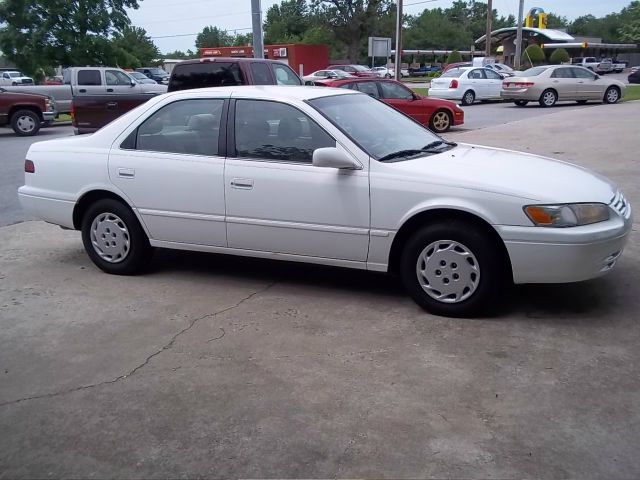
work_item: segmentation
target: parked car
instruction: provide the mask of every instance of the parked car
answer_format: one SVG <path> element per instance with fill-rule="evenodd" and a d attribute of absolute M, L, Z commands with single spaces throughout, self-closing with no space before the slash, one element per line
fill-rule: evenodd
<path fill-rule="evenodd" d="M 432 72 L 437 72 L 442 70 L 441 66 L 435 65 L 423 65 L 417 68 L 413 67 L 409 67 L 408 72 L 410 76 L 415 77 L 425 76 Z"/>
<path fill-rule="evenodd" d="M 9 92 L 4 88 L 0 88 L 0 126 L 10 126 L 18 136 L 29 136 L 36 135 L 39 131 L 43 123 L 54 121 L 56 115 L 55 106 L 55 102 L 49 97 L 34 94 Z"/>
<path fill-rule="evenodd" d="M 604 177 L 568 163 L 507 150 L 447 142 L 406 116 L 369 96 L 346 89 L 274 87 L 270 86 L 185 91 L 156 97 L 90 136 L 66 138 L 32 144 L 25 158 L 25 184 L 17 191 L 23 208 L 32 215 L 65 228 L 80 230 L 87 254 L 97 267 L 110 274 L 133 274 L 149 263 L 154 246 L 305 262 L 398 273 L 411 297 L 428 312 L 449 316 L 476 315 L 503 302 L 508 283 L 556 283 L 582 281 L 610 272 L 623 251 L 633 224 L 631 208 L 619 189 Z"/>
<path fill-rule="evenodd" d="M 639 84 L 640 82 L 640 69 L 636 69 L 635 71 L 628 76 L 628 82 L 631 84 Z"/>
<path fill-rule="evenodd" d="M 143 67 L 141 68 L 137 68 L 136 72 L 142 73 L 144 75 L 148 78 L 153 80 L 157 83 L 167 85 L 169 81 L 170 74 L 161 68 L 157 67 Z"/>
<path fill-rule="evenodd" d="M 477 100 L 487 100 L 500 98 L 500 93 L 503 77 L 496 72 L 485 67 L 478 68 L 470 67 L 462 67 L 449 70 L 439 77 L 432 80 L 428 95 L 432 97 L 454 100 L 460 100 L 463 105 L 471 105 Z"/>
<path fill-rule="evenodd" d="M 43 83 L 45 85 L 62 85 L 64 84 L 62 76 L 48 76 L 50 77 L 46 77 Z"/>
<path fill-rule="evenodd" d="M 605 103 L 617 103 L 624 94 L 625 86 L 622 82 L 614 79 L 606 79 L 583 67 L 567 65 L 559 66 L 541 66 L 531 68 L 523 72 L 521 76 L 511 77 L 504 81 L 501 92 L 502 98 L 514 101 L 517 106 L 526 106 L 529 101 L 536 101 L 543 107 L 551 107 L 558 101 L 576 101 L 581 104 L 591 100 L 601 101 Z"/>
<path fill-rule="evenodd" d="M 328 69 L 337 70 L 342 70 L 347 72 L 355 76 L 360 77 L 376 77 L 376 75 L 369 67 L 361 65 L 332 65 L 328 67 Z"/>
<path fill-rule="evenodd" d="M 172 71 L 168 87 L 169 92 L 188 89 L 225 86 L 250 85 L 302 85 L 302 81 L 294 71 L 287 65 L 281 62 L 273 60 L 249 58 L 204 58 L 184 61 L 175 65 Z"/>
<path fill-rule="evenodd" d="M 594 57 L 575 57 L 571 59 L 571 64 L 584 67 L 596 73 L 603 74 L 608 73 L 613 71 L 613 65 L 611 61 L 605 62 L 600 62 Z"/>
<path fill-rule="evenodd" d="M 612 64 L 613 71 L 616 73 L 622 73 L 623 71 L 627 66 L 627 62 L 625 61 L 621 61 L 617 59 L 609 59 L 607 60 L 611 60 Z"/>
<path fill-rule="evenodd" d="M 377 77 L 384 78 L 395 78 L 395 69 L 381 66 L 379 67 L 374 67 L 373 70 Z M 409 71 L 406 69 L 401 69 L 400 74 L 401 78 L 409 77 Z"/>
<path fill-rule="evenodd" d="M 324 82 L 327 86 L 352 89 L 365 93 L 386 103 L 407 115 L 423 125 L 438 133 L 446 132 L 453 126 L 464 124 L 464 111 L 453 102 L 447 100 L 435 99 L 422 96 L 411 90 L 401 83 L 391 79 L 363 79 L 345 79 Z"/>
<path fill-rule="evenodd" d="M 307 85 L 314 85 L 318 82 L 321 82 L 328 79 L 347 78 L 356 78 L 355 76 L 341 70 L 331 70 L 326 69 L 322 70 L 318 70 L 302 78 L 303 82 Z"/>
<path fill-rule="evenodd" d="M 140 84 L 131 77 L 128 72 L 116 67 L 72 67 L 64 70 L 63 75 L 65 85 L 71 85 L 73 97 L 84 95 L 128 95 L 149 94 L 154 95 L 166 93 L 167 89 L 166 85 L 152 84 Z"/>
<path fill-rule="evenodd" d="M 59 85 L 55 84 L 35 85 L 26 84 L 22 86 L 3 87 L 8 91 L 19 93 L 28 93 L 47 96 L 52 98 L 55 102 L 57 114 L 65 113 L 64 114 L 70 113 L 72 97 L 72 91 L 70 85 Z"/>
<path fill-rule="evenodd" d="M 632 74 L 638 71 L 639 69 L 640 71 L 640 66 L 635 66 L 630 68 L 630 73 L 632 73 Z"/>
<path fill-rule="evenodd" d="M 468 67 L 472 67 L 474 63 L 470 62 L 455 62 L 446 65 L 443 70 L 443 74 L 450 70 L 455 68 Z"/>
<path fill-rule="evenodd" d="M 485 67 L 494 70 L 504 78 L 515 76 L 515 70 L 509 66 L 505 64 L 499 63 L 492 63 L 485 65 Z"/>
<path fill-rule="evenodd" d="M 127 72 L 127 74 L 131 77 L 137 82 L 141 84 L 157 84 L 158 82 L 148 77 L 142 73 L 135 71 L 131 72 Z"/>
<path fill-rule="evenodd" d="M 9 86 L 30 85 L 34 84 L 33 78 L 24 75 L 18 71 L 6 70 L 1 72 L 0 79 L 0 86 Z"/>

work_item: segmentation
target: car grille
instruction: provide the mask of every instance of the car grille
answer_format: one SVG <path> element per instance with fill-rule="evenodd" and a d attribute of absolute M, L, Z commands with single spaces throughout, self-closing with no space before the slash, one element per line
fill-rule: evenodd
<path fill-rule="evenodd" d="M 619 214 L 624 218 L 628 218 L 630 213 L 630 206 L 628 202 L 620 191 L 617 191 L 610 203 L 610 206 Z"/>
<path fill-rule="evenodd" d="M 34 83 L 33 80 L 29 79 L 22 79 L 21 82 L 23 84 L 32 84 Z"/>

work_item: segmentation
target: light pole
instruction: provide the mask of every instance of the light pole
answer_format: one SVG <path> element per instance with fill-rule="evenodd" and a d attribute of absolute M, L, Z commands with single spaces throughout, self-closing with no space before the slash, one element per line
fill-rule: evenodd
<path fill-rule="evenodd" d="M 524 8 L 524 0 L 519 0 L 519 9 L 517 25 L 517 30 L 515 50 L 514 66 L 515 70 L 519 70 L 521 61 L 522 51 L 522 23 Z"/>
<path fill-rule="evenodd" d="M 261 0 L 251 0 L 252 18 L 253 44 L 253 54 L 254 58 L 264 58 L 263 34 L 261 12 Z"/>
<path fill-rule="evenodd" d="M 402 0 L 397 0 L 397 11 L 396 26 L 395 57 L 394 61 L 395 67 L 395 78 L 398 82 L 401 78 L 401 64 L 402 42 Z"/>
<path fill-rule="evenodd" d="M 485 53 L 485 57 L 491 57 L 491 42 L 492 20 L 493 13 L 492 4 L 492 0 L 488 0 L 487 11 L 486 33 L 485 37 L 486 43 Z"/>

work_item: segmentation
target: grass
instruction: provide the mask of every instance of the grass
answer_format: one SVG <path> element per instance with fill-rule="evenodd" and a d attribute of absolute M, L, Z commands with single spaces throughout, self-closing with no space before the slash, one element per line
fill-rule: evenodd
<path fill-rule="evenodd" d="M 625 101 L 636 100 L 640 100 L 640 85 L 627 85 L 626 90 L 624 96 L 622 100 Z"/>
<path fill-rule="evenodd" d="M 428 88 L 414 88 L 411 90 L 413 90 L 417 93 L 421 95 L 427 96 L 428 94 Z"/>
<path fill-rule="evenodd" d="M 59 114 L 57 118 L 56 117 L 55 122 L 70 122 L 71 120 L 71 116 L 68 114 Z"/>

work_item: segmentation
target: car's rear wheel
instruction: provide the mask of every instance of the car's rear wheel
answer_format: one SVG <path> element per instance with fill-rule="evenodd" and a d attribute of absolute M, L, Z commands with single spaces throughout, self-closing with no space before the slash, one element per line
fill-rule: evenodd
<path fill-rule="evenodd" d="M 523 107 L 525 107 L 529 102 L 526 100 L 515 100 L 514 102 L 516 106 Z"/>
<path fill-rule="evenodd" d="M 490 246 L 496 244 L 484 230 L 458 220 L 453 220 L 429 225 L 417 231 L 406 243 L 401 258 L 400 273 L 405 287 L 416 303 L 430 313 L 452 317 L 479 315 L 496 306 L 495 300 L 506 284 L 505 266 L 502 255 Z"/>
<path fill-rule="evenodd" d="M 41 125 L 41 121 L 39 115 L 35 112 L 31 110 L 19 110 L 12 115 L 11 120 L 11 126 L 15 133 L 20 136 L 31 136 L 35 135 L 39 132 Z"/>
<path fill-rule="evenodd" d="M 557 95 L 555 91 L 550 89 L 544 91 L 541 95 L 539 100 L 539 104 L 543 107 L 552 107 L 557 101 Z"/>
<path fill-rule="evenodd" d="M 614 86 L 610 86 L 605 92 L 604 99 L 604 103 L 610 104 L 614 104 L 618 102 L 620 98 L 620 90 L 616 87 Z"/>
<path fill-rule="evenodd" d="M 448 111 L 444 110 L 437 110 L 432 116 L 430 122 L 430 128 L 437 133 L 441 133 L 445 132 L 449 130 L 452 124 L 452 120 L 451 115 Z"/>
<path fill-rule="evenodd" d="M 466 106 L 473 104 L 475 100 L 475 94 L 472 90 L 468 90 L 463 95 L 461 103 Z"/>
<path fill-rule="evenodd" d="M 153 251 L 146 235 L 136 217 L 129 207 L 114 199 L 102 199 L 92 204 L 84 214 L 81 228 L 84 247 L 91 260 L 102 270 L 110 274 L 127 275 L 136 273 L 146 266 L 151 258 Z"/>

